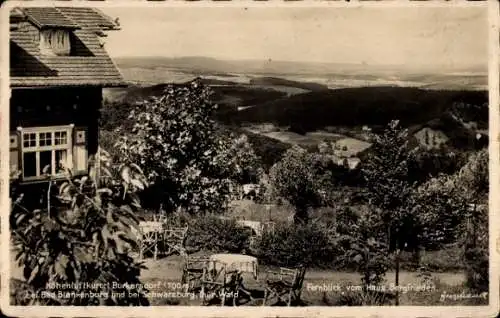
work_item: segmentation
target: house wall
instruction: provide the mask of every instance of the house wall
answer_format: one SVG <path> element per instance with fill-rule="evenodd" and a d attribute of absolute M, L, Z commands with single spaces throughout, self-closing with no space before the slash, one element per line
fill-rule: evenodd
<path fill-rule="evenodd" d="M 59 88 L 39 88 L 12 89 L 10 103 L 10 164 L 11 173 L 22 171 L 21 178 L 23 182 L 36 182 L 46 180 L 47 176 L 41 173 L 41 169 L 46 166 L 47 160 L 52 160 L 52 176 L 56 178 L 65 178 L 55 172 L 57 153 L 53 150 L 49 158 L 47 150 L 31 155 L 28 162 L 24 161 L 26 155 L 22 149 L 20 127 L 24 130 L 31 127 L 43 128 L 55 126 L 66 126 L 73 125 L 73 129 L 69 130 L 70 146 L 69 151 L 65 153 L 73 175 L 85 175 L 96 169 L 90 157 L 97 153 L 98 145 L 98 130 L 99 110 L 102 100 L 102 89 L 98 87 L 63 87 Z M 43 163 L 41 157 L 44 152 Z"/>
<path fill-rule="evenodd" d="M 87 128 L 87 143 L 89 155 L 96 154 L 98 143 L 98 127 L 99 111 L 102 101 L 102 89 L 99 87 L 68 87 L 70 88 L 13 89 L 11 93 L 10 108 L 10 131 L 15 131 L 17 127 L 29 127 L 50 126 L 74 124 L 77 127 L 83 127 Z"/>

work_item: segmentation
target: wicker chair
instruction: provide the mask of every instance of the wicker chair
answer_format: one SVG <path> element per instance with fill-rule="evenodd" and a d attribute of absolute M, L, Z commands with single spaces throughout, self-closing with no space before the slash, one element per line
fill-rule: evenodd
<path fill-rule="evenodd" d="M 241 282 L 241 277 L 238 271 L 234 270 L 228 270 L 226 265 L 221 262 L 210 260 L 204 268 L 201 280 L 201 290 L 200 295 L 204 306 L 215 302 L 214 301 L 220 300 L 220 306 L 224 306 L 226 303 L 226 296 L 231 295 L 234 306 L 236 302 L 235 294 Z"/>
<path fill-rule="evenodd" d="M 203 276 L 203 274 L 207 267 L 208 261 L 209 263 L 209 258 L 204 256 L 200 257 L 187 256 L 183 268 L 182 283 L 188 285 L 188 291 L 193 291 L 201 289 L 201 283 Z"/>
<path fill-rule="evenodd" d="M 182 256 L 187 256 L 185 245 L 185 242 L 187 237 L 188 227 L 169 228 L 163 231 L 163 243 L 166 249 L 165 254 L 170 255 L 177 252 Z"/>
<path fill-rule="evenodd" d="M 284 302 L 287 306 L 291 306 L 292 303 L 298 303 L 300 300 L 302 288 L 306 270 L 305 266 L 300 266 L 294 269 L 284 268 L 280 268 L 280 272 L 268 272 L 268 276 L 266 283 L 263 305 L 265 305 L 271 300 L 276 299 L 277 302 Z"/>
<path fill-rule="evenodd" d="M 161 239 L 161 224 L 156 222 L 144 222 L 139 224 L 141 230 L 135 234 L 138 236 L 139 246 L 139 256 L 141 260 L 145 253 L 151 251 L 155 260 L 157 259 L 158 251 L 158 244 Z"/>

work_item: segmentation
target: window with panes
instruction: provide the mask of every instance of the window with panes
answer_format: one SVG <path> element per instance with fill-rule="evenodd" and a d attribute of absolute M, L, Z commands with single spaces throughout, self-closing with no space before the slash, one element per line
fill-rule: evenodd
<path fill-rule="evenodd" d="M 21 129 L 22 168 L 22 174 L 25 179 L 42 177 L 48 175 L 63 175 L 66 169 L 71 169 L 72 163 L 72 126 L 60 126 L 58 127 L 30 128 Z"/>

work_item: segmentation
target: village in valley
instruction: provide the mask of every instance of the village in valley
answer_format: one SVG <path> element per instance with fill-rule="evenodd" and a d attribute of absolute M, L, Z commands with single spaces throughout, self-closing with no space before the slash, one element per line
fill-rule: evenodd
<path fill-rule="evenodd" d="M 10 190 L 10 303 L 14 306 L 44 305 L 55 306 L 156 306 L 160 305 L 225 306 L 432 306 L 485 305 L 489 303 L 488 204 L 489 187 L 487 57 L 487 11 L 482 7 L 446 8 L 390 8 L 378 11 L 366 7 L 355 13 L 347 8 L 308 9 L 300 23 L 311 23 L 312 15 L 368 39 L 371 32 L 347 21 L 371 16 L 381 30 L 394 29 L 394 37 L 412 44 L 414 59 L 436 60 L 435 64 L 405 65 L 406 54 L 385 39 L 386 52 L 369 40 L 354 52 L 337 38 L 334 54 L 325 42 L 330 33 L 317 27 L 317 53 L 300 49 L 312 44 L 300 27 L 287 27 L 298 13 L 297 8 L 270 9 L 267 13 L 239 8 L 211 8 L 214 17 L 195 8 L 141 8 L 41 7 L 19 6 L 10 10 L 10 117 L 9 144 Z M 454 15 L 466 18 L 469 28 L 453 27 L 456 33 L 427 38 L 395 24 L 399 14 L 410 19 L 433 17 L 428 24 L 418 24 L 428 32 L 445 32 L 439 23 L 452 23 Z M 234 25 L 255 25 L 256 21 L 281 26 L 283 33 L 269 39 Z M 440 41 L 453 38 L 459 48 L 448 57 L 462 63 L 439 64 Z M 234 60 L 219 55 L 227 41 L 232 41 Z M 285 50 L 276 45 L 279 35 L 286 44 L 291 36 L 299 43 Z M 400 58 L 400 65 L 385 65 L 387 51 Z M 252 61 L 236 49 L 237 44 L 249 51 L 256 56 Z M 296 50 L 297 61 L 286 60 L 287 50 Z M 331 22 L 329 13 L 352 17 Z M 160 37 L 147 30 L 148 23 L 155 26 Z M 150 13 L 150 22 L 133 10 Z M 477 40 L 473 46 L 466 41 L 472 33 Z M 217 27 L 229 32 L 223 41 Z M 183 34 L 188 21 L 197 21 Z"/>

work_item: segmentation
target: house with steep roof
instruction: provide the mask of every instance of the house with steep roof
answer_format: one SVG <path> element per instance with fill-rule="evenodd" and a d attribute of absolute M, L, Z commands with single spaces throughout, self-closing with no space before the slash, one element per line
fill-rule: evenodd
<path fill-rule="evenodd" d="M 89 159 L 96 154 L 98 146 L 98 125 L 99 111 L 102 101 L 102 88 L 107 87 L 125 86 L 123 78 L 115 65 L 104 49 L 103 39 L 106 35 L 106 31 L 119 30 L 119 23 L 96 9 L 79 7 L 21 7 L 10 10 L 10 171 L 18 171 L 19 178 L 25 183 L 42 181 L 65 176 L 65 167 L 74 175 L 88 174 Z"/>
<path fill-rule="evenodd" d="M 420 146 L 426 149 L 437 149 L 448 142 L 449 140 L 448 136 L 444 132 L 440 130 L 433 129 L 429 127 L 424 127 L 414 134 L 414 135 Z"/>

